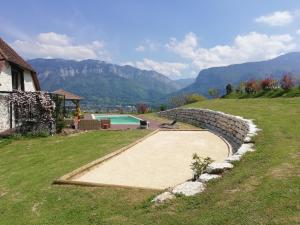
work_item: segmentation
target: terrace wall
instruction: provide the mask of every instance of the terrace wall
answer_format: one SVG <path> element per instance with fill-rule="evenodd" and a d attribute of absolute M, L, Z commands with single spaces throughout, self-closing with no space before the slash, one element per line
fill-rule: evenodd
<path fill-rule="evenodd" d="M 243 119 L 243 118 L 227 114 L 221 112 L 204 109 L 180 108 L 176 108 L 157 113 L 159 114 L 157 115 L 182 122 L 191 124 L 195 126 L 207 129 L 220 136 L 221 136 L 228 141 L 232 148 L 232 153 L 235 153 L 240 147 L 244 143 L 247 136 L 249 134 L 251 121 Z"/>

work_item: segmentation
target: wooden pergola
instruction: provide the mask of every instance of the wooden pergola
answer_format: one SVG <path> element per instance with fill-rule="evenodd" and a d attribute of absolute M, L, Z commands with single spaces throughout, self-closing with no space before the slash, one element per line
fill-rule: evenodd
<path fill-rule="evenodd" d="M 76 113 L 78 117 L 80 114 L 80 100 L 84 99 L 83 97 L 76 95 L 70 92 L 66 91 L 62 89 L 59 89 L 55 91 L 52 93 L 57 94 L 63 96 L 64 96 L 64 100 L 66 101 L 70 101 L 74 104 L 76 108 Z"/>

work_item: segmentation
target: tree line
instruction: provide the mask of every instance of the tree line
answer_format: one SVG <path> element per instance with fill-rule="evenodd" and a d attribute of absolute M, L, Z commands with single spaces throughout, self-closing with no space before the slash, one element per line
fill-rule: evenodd
<path fill-rule="evenodd" d="M 258 93 L 262 91 L 264 91 L 264 92 L 278 89 L 282 89 L 284 91 L 288 91 L 292 89 L 293 89 L 297 84 L 300 89 L 300 84 L 299 80 L 297 81 L 292 75 L 288 74 L 284 74 L 281 78 L 280 80 L 275 79 L 270 76 L 260 80 L 256 79 L 250 79 L 246 81 L 240 82 L 238 85 L 234 86 L 230 83 L 228 83 L 225 87 L 225 96 L 227 96 L 233 93 L 234 92 L 237 94 L 247 94 L 249 95 Z M 222 97 L 221 95 L 221 91 L 220 89 L 210 88 L 208 91 L 208 95 L 212 98 L 217 98 Z"/>

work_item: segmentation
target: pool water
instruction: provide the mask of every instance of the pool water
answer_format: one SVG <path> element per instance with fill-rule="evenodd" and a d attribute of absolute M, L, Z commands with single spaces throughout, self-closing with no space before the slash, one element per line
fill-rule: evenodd
<path fill-rule="evenodd" d="M 110 118 L 109 119 L 111 120 L 111 124 L 116 124 L 133 125 L 139 125 L 141 119 L 140 119 L 136 117 L 128 115 L 94 115 L 95 119 L 99 120 L 104 119 Z"/>

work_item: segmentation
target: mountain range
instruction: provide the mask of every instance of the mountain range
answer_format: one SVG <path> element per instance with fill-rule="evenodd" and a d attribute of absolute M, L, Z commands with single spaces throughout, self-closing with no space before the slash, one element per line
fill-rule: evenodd
<path fill-rule="evenodd" d="M 300 76 L 300 52 L 295 52 L 279 56 L 273 59 L 264 61 L 256 62 L 251 62 L 220 67 L 215 67 L 203 70 L 199 73 L 194 83 L 176 92 L 171 94 L 172 96 L 184 93 L 198 93 L 207 96 L 209 87 L 210 88 L 220 89 L 219 90 L 224 93 L 225 91 L 225 87 L 229 82 L 233 85 L 237 85 L 241 82 L 246 81 L 250 79 L 262 79 L 267 77 L 271 77 L 279 80 L 284 73 L 289 73 L 295 76 Z"/>
<path fill-rule="evenodd" d="M 38 73 L 38 77 L 43 90 L 52 91 L 62 88 L 85 98 L 84 104 L 91 105 L 98 105 L 135 104 L 139 102 L 145 102 L 151 104 L 156 104 L 160 102 L 166 102 L 170 97 L 181 94 L 190 93 L 198 93 L 207 96 L 208 90 L 210 88 L 220 89 L 224 93 L 225 87 L 228 83 L 236 85 L 243 81 L 251 79 L 262 79 L 270 76 L 278 80 L 285 73 L 289 73 L 296 75 L 300 75 L 300 53 L 289 53 L 270 60 L 255 62 L 251 62 L 207 69 L 200 71 L 196 79 L 183 79 L 175 81 L 157 72 L 153 71 L 142 70 L 128 65 L 122 66 L 96 60 L 87 60 L 79 61 L 59 59 L 34 59 L 28 61 Z"/>
<path fill-rule="evenodd" d="M 102 104 L 106 105 L 125 104 L 135 104 L 139 102 L 146 102 L 150 104 L 154 103 L 163 96 L 178 90 L 183 86 L 179 84 L 163 75 L 157 72 L 143 70 L 130 66 L 122 66 L 108 63 L 96 60 L 87 60 L 79 61 L 59 59 L 34 59 L 28 61 L 33 67 L 37 71 L 42 90 L 49 91 L 53 91 L 60 88 L 84 97 L 84 104 Z"/>

